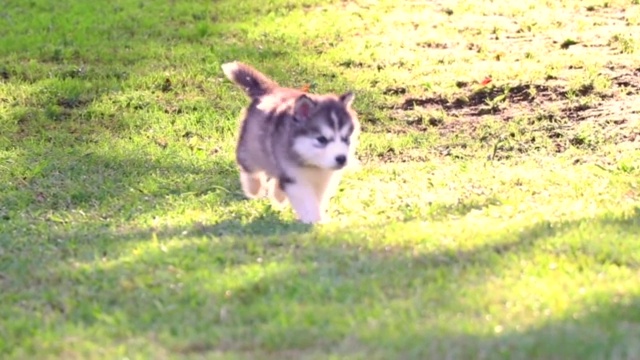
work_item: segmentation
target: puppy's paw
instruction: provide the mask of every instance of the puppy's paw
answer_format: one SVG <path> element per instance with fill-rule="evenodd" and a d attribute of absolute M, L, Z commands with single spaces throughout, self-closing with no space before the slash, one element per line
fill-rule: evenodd
<path fill-rule="evenodd" d="M 320 223 L 318 219 L 304 218 L 298 218 L 298 221 L 303 224 L 312 225 Z"/>
<path fill-rule="evenodd" d="M 320 223 L 322 219 L 320 216 L 316 216 L 309 214 L 303 214 L 298 216 L 298 221 L 304 224 L 316 224 Z"/>
<path fill-rule="evenodd" d="M 333 219 L 328 215 L 321 215 L 317 216 L 299 216 L 298 219 L 299 222 L 307 224 L 317 224 L 319 225 L 331 223 Z"/>

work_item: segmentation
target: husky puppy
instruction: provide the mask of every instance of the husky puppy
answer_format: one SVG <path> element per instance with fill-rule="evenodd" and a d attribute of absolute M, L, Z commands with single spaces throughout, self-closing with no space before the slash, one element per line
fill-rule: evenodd
<path fill-rule="evenodd" d="M 356 112 L 351 107 L 355 94 L 350 91 L 340 94 L 311 94 L 297 89 L 282 87 L 274 81 L 250 66 L 239 62 L 229 62 L 221 66 L 225 76 L 242 89 L 252 101 L 242 112 L 240 130 L 236 151 L 236 160 L 239 167 L 241 184 L 244 194 L 249 198 L 255 198 L 267 194 L 276 204 L 283 205 L 288 201 L 301 222 L 310 224 L 329 221 L 326 215 L 329 200 L 335 193 L 343 171 L 355 158 L 355 151 L 360 130 Z"/>

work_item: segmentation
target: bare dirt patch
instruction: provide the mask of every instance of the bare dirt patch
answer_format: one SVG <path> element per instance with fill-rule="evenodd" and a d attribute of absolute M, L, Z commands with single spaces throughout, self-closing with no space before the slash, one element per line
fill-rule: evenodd
<path fill-rule="evenodd" d="M 430 60 L 429 69 L 422 72 L 425 85 L 397 82 L 383 90 L 383 94 L 394 101 L 379 108 L 391 119 L 381 131 L 402 134 L 414 132 L 440 133 L 435 143 L 466 141 L 472 150 L 474 142 L 484 146 L 514 131 L 519 142 L 526 132 L 542 132 L 547 140 L 558 140 L 558 152 L 570 146 L 598 147 L 592 143 L 640 142 L 640 64 L 637 60 L 640 42 L 636 35 L 640 29 L 640 13 L 637 7 L 611 6 L 581 6 L 558 12 L 542 7 L 536 9 L 537 13 L 511 13 L 506 9 L 489 14 L 478 14 L 463 8 L 450 9 L 447 2 L 436 2 L 434 6 L 447 15 L 446 21 L 434 15 L 434 32 L 417 36 L 415 41 L 402 44 L 425 54 L 425 61 Z M 531 136 L 531 149 L 540 146 L 538 133 Z M 583 138 L 589 129 L 594 129 L 593 140 Z M 501 80 L 481 79 L 499 73 Z M 442 28 L 456 31 L 437 33 Z"/>
<path fill-rule="evenodd" d="M 438 127 L 442 133 L 474 130 L 476 126 L 489 116 L 507 122 L 518 118 L 537 117 L 546 117 L 550 120 L 563 120 L 572 123 L 591 120 L 609 124 L 619 125 L 640 119 L 640 69 L 618 69 L 610 78 L 611 86 L 603 91 L 596 91 L 590 83 L 572 90 L 554 79 L 542 84 L 489 85 L 472 87 L 467 85 L 461 93 L 450 99 L 440 96 L 418 98 L 407 96 L 391 110 L 399 117 L 403 112 L 422 109 L 424 114 L 444 112 L 450 120 L 445 122 L 441 118 L 416 116 L 407 124 L 418 130 L 424 130 L 429 127 Z M 628 135 L 635 140 L 635 132 Z"/>

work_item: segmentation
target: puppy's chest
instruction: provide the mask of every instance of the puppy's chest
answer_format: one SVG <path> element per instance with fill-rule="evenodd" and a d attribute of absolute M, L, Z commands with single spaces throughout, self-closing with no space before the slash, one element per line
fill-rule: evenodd
<path fill-rule="evenodd" d="M 302 168 L 297 171 L 295 175 L 295 181 L 302 182 L 306 184 L 310 185 L 314 188 L 320 188 L 325 187 L 330 180 L 334 172 L 319 169 L 309 168 Z"/>

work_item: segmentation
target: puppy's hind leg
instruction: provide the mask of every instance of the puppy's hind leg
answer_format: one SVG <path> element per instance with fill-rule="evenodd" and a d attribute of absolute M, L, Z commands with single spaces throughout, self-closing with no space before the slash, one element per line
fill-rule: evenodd
<path fill-rule="evenodd" d="M 265 185 L 266 180 L 264 172 L 259 171 L 251 173 L 245 171 L 241 169 L 240 172 L 240 180 L 243 192 L 249 198 L 257 198 L 263 196 L 266 188 Z"/>

